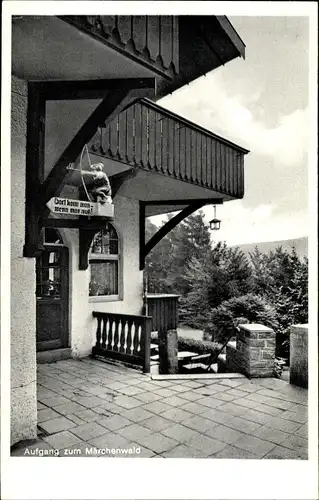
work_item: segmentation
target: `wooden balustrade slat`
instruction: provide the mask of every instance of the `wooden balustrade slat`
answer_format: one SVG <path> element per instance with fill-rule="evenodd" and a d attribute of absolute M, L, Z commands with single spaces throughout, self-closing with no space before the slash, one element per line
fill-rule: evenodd
<path fill-rule="evenodd" d="M 102 343 L 101 347 L 104 348 L 106 347 L 107 331 L 107 320 L 105 318 L 101 321 L 103 322 L 102 339 Z"/>
<path fill-rule="evenodd" d="M 142 129 L 141 118 L 142 120 L 141 111 L 141 105 L 142 104 L 138 103 L 134 106 L 135 118 L 135 127 L 134 148 L 134 156 L 135 162 L 138 166 L 141 162 L 142 158 Z"/>
<path fill-rule="evenodd" d="M 119 31 L 122 43 L 125 44 L 131 39 L 132 33 L 132 16 L 118 16 L 118 31 Z"/>
<path fill-rule="evenodd" d="M 155 163 L 156 169 L 158 172 L 161 168 L 162 154 L 162 127 L 161 116 L 158 112 L 155 115 L 155 140 L 156 148 L 155 146 L 156 159 Z"/>
<path fill-rule="evenodd" d="M 200 133 L 196 131 L 196 182 L 199 183 L 201 182 L 201 178 L 202 178 L 201 174 L 202 166 L 202 138 Z"/>
<path fill-rule="evenodd" d="M 125 340 L 126 342 L 125 333 L 125 328 L 126 324 L 124 319 L 122 322 L 121 320 L 121 326 L 120 343 L 120 352 L 123 353 L 125 352 Z"/>
<path fill-rule="evenodd" d="M 160 51 L 159 43 L 160 39 L 159 35 L 160 31 L 159 16 L 147 16 L 147 28 L 148 26 L 147 34 L 148 38 L 147 40 L 147 44 L 150 56 L 150 57 L 154 62 L 159 55 Z"/>
<path fill-rule="evenodd" d="M 127 319 L 127 324 L 126 343 L 126 353 L 131 354 L 132 336 L 132 328 L 133 322 L 130 318 L 128 321 Z"/>
<path fill-rule="evenodd" d="M 141 328 L 139 324 L 137 323 L 135 323 L 134 335 L 133 340 L 133 353 L 134 355 L 138 355 L 140 339 L 139 340 L 140 328 Z"/>
<path fill-rule="evenodd" d="M 175 133 L 175 125 L 173 121 L 174 120 L 168 119 L 168 141 L 167 148 L 168 154 L 168 171 L 173 177 L 174 173 L 174 159 L 175 161 L 174 155 L 175 147 L 174 149 Z"/>
<path fill-rule="evenodd" d="M 160 23 L 161 35 L 160 39 L 161 41 L 160 54 L 162 58 L 163 64 L 167 69 L 172 60 L 173 32 L 172 34 L 173 29 L 172 16 L 160 16 Z"/>
<path fill-rule="evenodd" d="M 168 132 L 168 118 L 163 116 L 162 117 L 162 168 L 162 172 L 166 174 L 168 170 L 168 139 L 169 141 Z"/>
<path fill-rule="evenodd" d="M 137 51 L 142 52 L 143 50 L 146 46 L 146 16 L 142 16 L 136 15 L 134 16 L 133 17 L 133 40 Z"/>
<path fill-rule="evenodd" d="M 187 180 L 191 179 L 191 131 L 189 128 L 185 128 L 185 135 L 183 138 L 185 142 L 184 141 L 184 146 L 185 150 L 184 157 L 185 172 L 182 178 L 186 178 Z"/>
<path fill-rule="evenodd" d="M 110 316 L 108 323 L 108 334 L 107 338 L 108 342 L 107 349 L 112 349 L 112 342 L 113 338 L 112 337 L 113 331 L 113 327 L 114 319 L 111 317 Z"/>
<path fill-rule="evenodd" d="M 96 346 L 100 346 L 101 338 L 101 328 L 102 318 L 98 318 L 98 322 L 96 334 Z"/>
<path fill-rule="evenodd" d="M 127 148 L 126 155 L 128 163 L 133 164 L 134 162 L 134 141 L 135 133 L 134 129 L 135 125 L 134 118 L 134 109 L 133 107 L 129 107 L 125 112 L 126 118 L 126 140 Z"/>
<path fill-rule="evenodd" d="M 215 144 L 215 160 L 216 178 L 216 186 L 219 191 L 221 187 L 220 166 L 220 162 L 219 158 L 220 154 L 219 152 L 220 146 L 219 142 L 216 141 Z"/>
<path fill-rule="evenodd" d="M 175 177 L 178 177 L 180 172 L 180 128 L 178 124 L 175 124 L 174 127 L 174 143 L 173 141 L 174 147 L 174 160 L 175 158 L 174 165 L 174 173 Z"/>
<path fill-rule="evenodd" d="M 212 154 L 213 156 L 213 141 L 209 138 L 207 138 L 207 154 L 206 158 L 207 162 L 207 170 L 206 168 L 207 176 L 207 186 L 210 188 L 215 179 L 214 172 L 214 160 Z"/>
<path fill-rule="evenodd" d="M 119 158 L 120 160 L 125 161 L 126 159 L 126 152 L 127 148 L 126 141 L 127 136 L 126 133 L 126 116 L 125 112 L 123 112 L 119 114 L 118 119 L 118 124 L 119 130 L 118 134 L 119 138 L 118 152 Z"/>
<path fill-rule="evenodd" d="M 222 148 L 224 149 L 225 167 L 225 190 L 228 195 L 230 191 L 229 166 L 230 157 L 229 152 L 229 148 L 227 147 Z"/>
<path fill-rule="evenodd" d="M 195 130 L 192 130 L 190 135 L 191 137 L 191 180 L 196 183 L 197 175 L 197 146 L 196 142 L 197 134 Z"/>
<path fill-rule="evenodd" d="M 117 156 L 118 148 L 118 117 L 117 117 L 109 124 L 110 130 L 110 150 L 112 157 L 116 157 Z"/>
<path fill-rule="evenodd" d="M 155 156 L 155 135 L 156 131 L 155 120 L 155 114 L 154 110 L 150 108 L 149 110 L 148 117 L 148 162 L 151 169 L 154 169 L 156 163 Z"/>
<path fill-rule="evenodd" d="M 119 339 L 119 321 L 115 321 L 114 324 L 115 324 L 114 335 L 114 341 L 113 350 L 116 352 L 118 352 L 119 348 L 118 349 Z"/>
<path fill-rule="evenodd" d="M 207 186 L 207 139 L 206 135 L 202 135 L 201 155 L 201 173 L 202 181 L 205 186 Z"/>
<path fill-rule="evenodd" d="M 148 108 L 145 106 L 141 106 L 141 160 L 144 168 L 148 168 L 148 114 Z"/>

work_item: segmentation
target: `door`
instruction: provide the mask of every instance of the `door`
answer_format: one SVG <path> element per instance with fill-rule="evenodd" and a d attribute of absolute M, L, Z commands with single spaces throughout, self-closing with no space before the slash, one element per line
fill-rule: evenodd
<path fill-rule="evenodd" d="M 36 262 L 36 329 L 37 351 L 41 351 L 68 347 L 68 276 L 69 272 L 68 267 L 68 248 L 61 246 L 51 246 L 47 245 L 38 258 Z"/>

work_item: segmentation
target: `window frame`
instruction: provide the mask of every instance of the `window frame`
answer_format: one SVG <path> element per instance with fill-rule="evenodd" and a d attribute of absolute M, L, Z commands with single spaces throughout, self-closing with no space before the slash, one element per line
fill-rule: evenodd
<path fill-rule="evenodd" d="M 107 229 L 107 225 L 103 230 L 97 232 L 94 237 L 92 241 L 88 256 L 89 266 L 89 284 L 91 277 L 91 262 L 98 261 L 111 262 L 118 261 L 117 277 L 118 281 L 118 293 L 110 295 L 100 295 L 92 296 L 88 295 L 89 301 L 90 303 L 101 302 L 106 302 L 119 301 L 123 300 L 123 282 L 122 259 L 122 243 L 121 238 L 117 229 L 114 224 L 108 223 L 112 227 L 115 232 L 117 236 L 118 248 L 118 253 L 116 254 L 97 253 L 93 254 L 91 250 L 93 246 L 94 240 L 98 234 Z"/>

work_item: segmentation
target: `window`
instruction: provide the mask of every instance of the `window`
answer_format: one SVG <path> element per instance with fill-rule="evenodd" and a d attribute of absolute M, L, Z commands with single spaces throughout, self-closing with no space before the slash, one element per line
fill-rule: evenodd
<path fill-rule="evenodd" d="M 100 296 L 112 296 L 112 298 L 119 298 L 119 241 L 117 233 L 114 227 L 110 224 L 108 224 L 107 228 L 96 234 L 91 245 L 89 260 L 90 266 L 89 296 L 93 297 Z"/>

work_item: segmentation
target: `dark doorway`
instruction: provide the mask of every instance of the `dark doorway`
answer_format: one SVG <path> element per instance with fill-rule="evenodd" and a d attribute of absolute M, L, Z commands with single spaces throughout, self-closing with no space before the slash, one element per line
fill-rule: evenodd
<path fill-rule="evenodd" d="M 62 241 L 56 230 L 46 229 L 46 239 L 45 248 L 36 261 L 36 331 L 37 351 L 49 350 L 68 347 L 68 313 L 68 301 L 69 303 L 68 290 L 69 260 L 67 247 L 61 245 Z M 51 243 L 53 238 L 56 243 Z"/>

